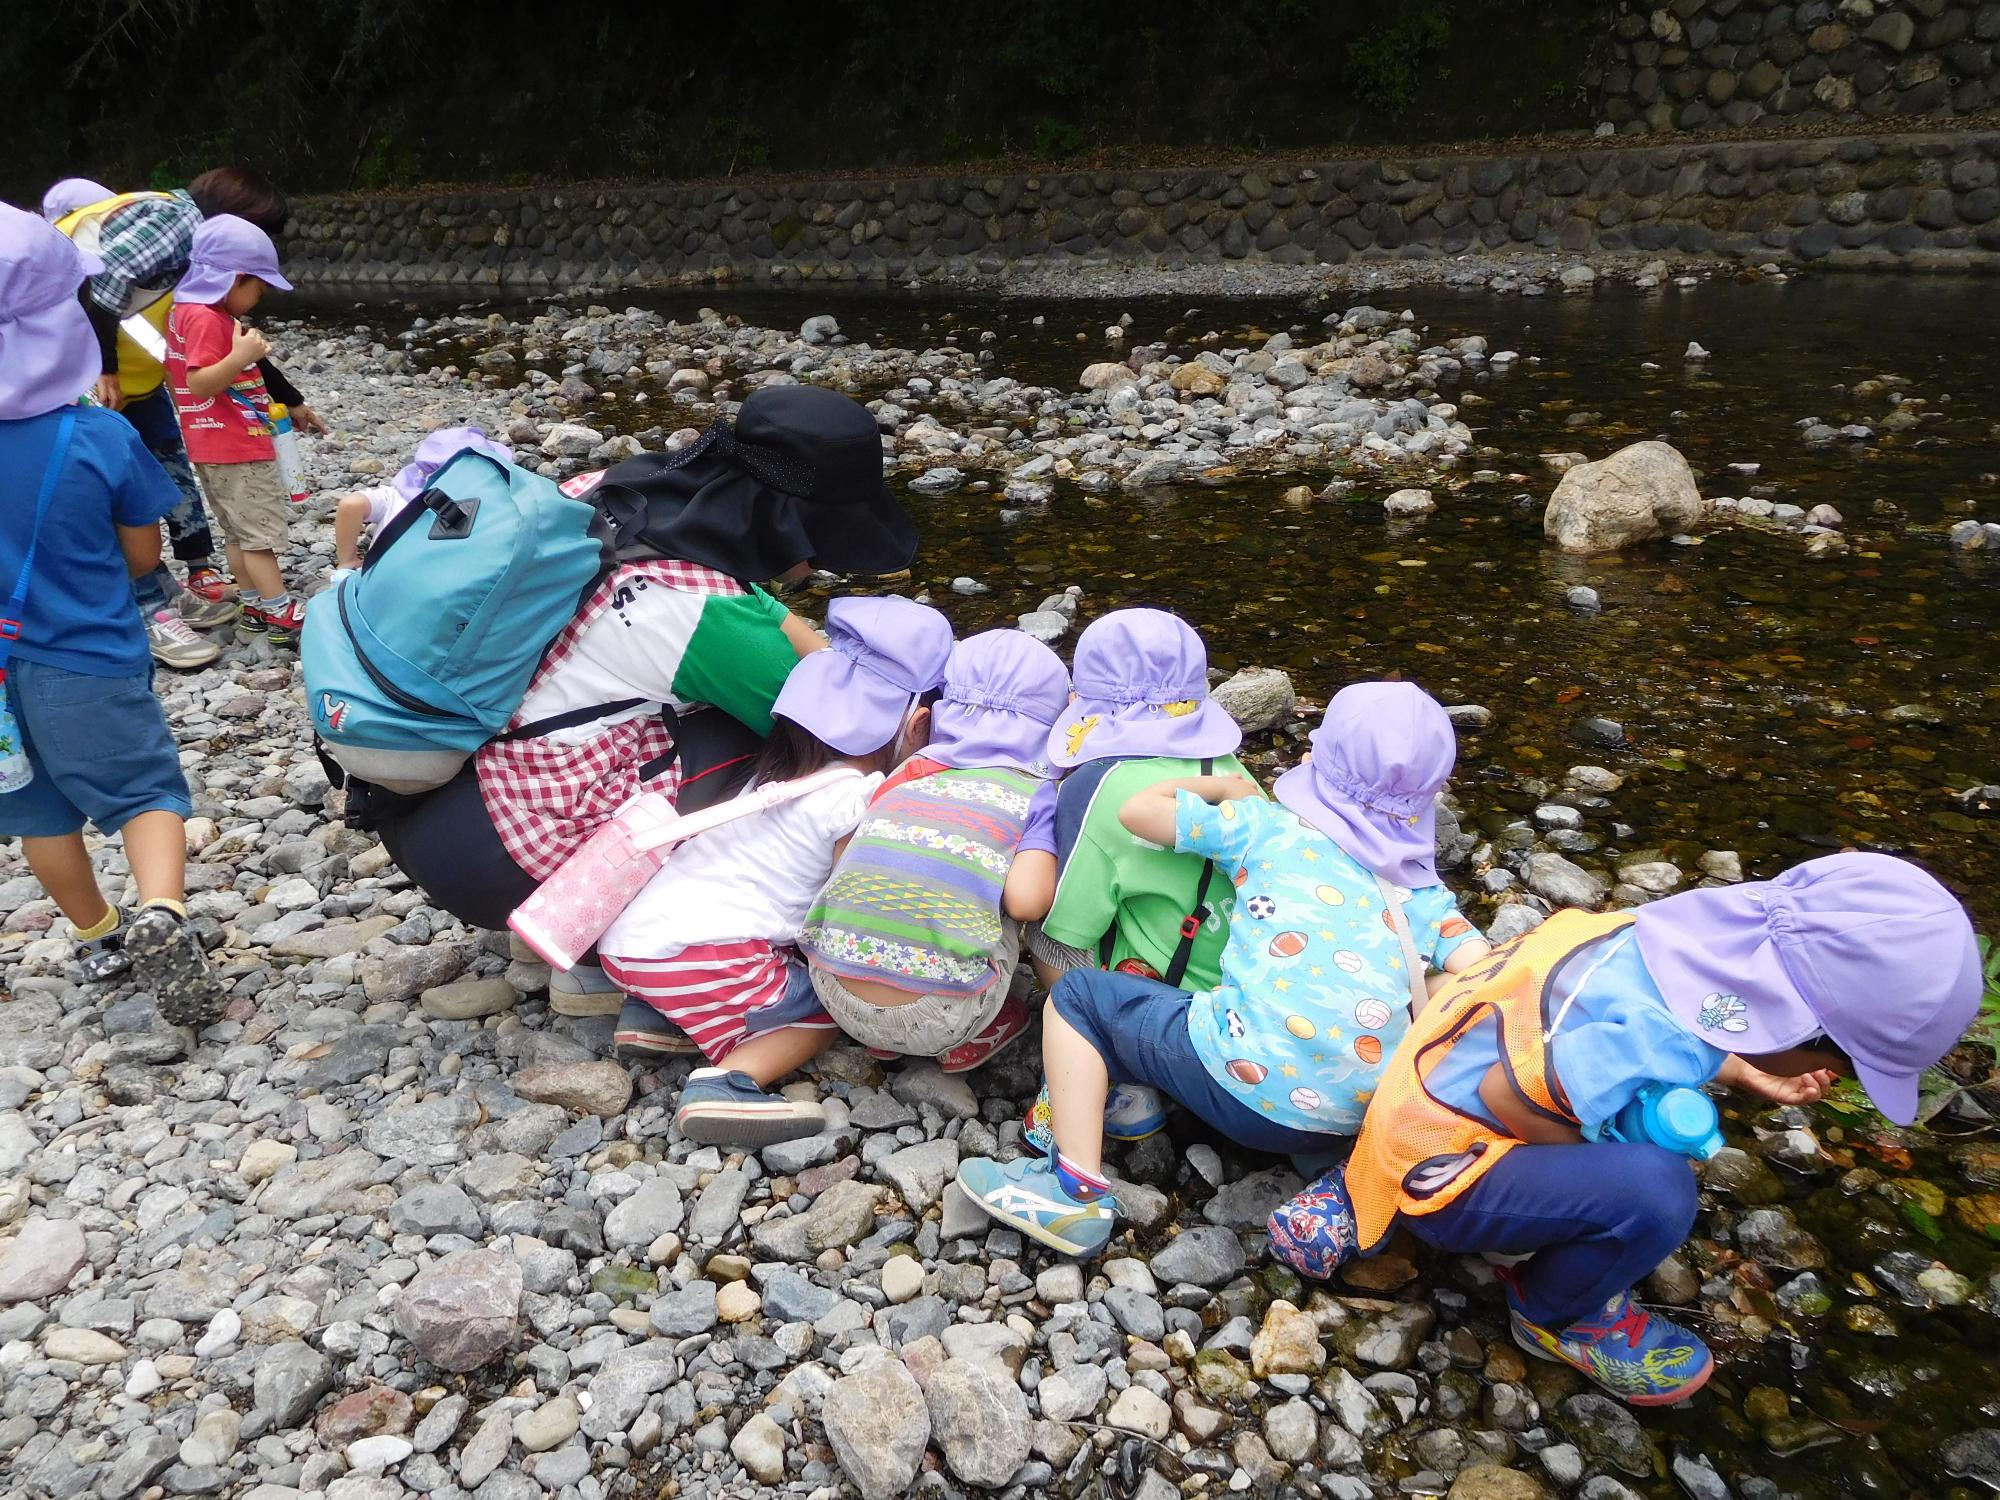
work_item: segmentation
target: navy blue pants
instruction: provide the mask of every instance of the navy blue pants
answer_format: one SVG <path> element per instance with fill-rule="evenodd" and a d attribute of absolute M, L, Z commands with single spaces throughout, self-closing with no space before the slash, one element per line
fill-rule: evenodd
<path fill-rule="evenodd" d="M 1161 982 L 1113 971 L 1076 968 L 1060 976 L 1049 1002 L 1094 1048 L 1105 1063 L 1111 1082 L 1147 1085 L 1161 1090 L 1228 1138 L 1249 1149 L 1280 1155 L 1310 1155 L 1326 1151 L 1330 1137 L 1277 1124 L 1246 1107 L 1214 1079 L 1192 1042 L 1187 1021 L 1192 997 Z"/>
<path fill-rule="evenodd" d="M 1653 1145 L 1610 1142 L 1568 1145 L 1524 1145 L 1508 1153 L 1455 1202 L 1428 1214 L 1402 1216 L 1400 1222 L 1423 1242 L 1449 1252 L 1531 1256 L 1518 1270 L 1517 1307 L 1530 1321 L 1555 1328 L 1600 1309 L 1610 1298 L 1634 1286 L 1686 1241 L 1698 1209 L 1695 1178 L 1687 1158 Z"/>
<path fill-rule="evenodd" d="M 216 549 L 198 485 L 189 461 L 170 394 L 165 385 L 121 408 L 120 413 L 138 432 L 141 439 L 183 496 L 166 518 L 172 554 L 185 564 L 212 564 Z M 151 572 L 133 581 L 134 595 L 143 616 L 148 617 L 165 606 L 178 586 L 163 561 Z"/>

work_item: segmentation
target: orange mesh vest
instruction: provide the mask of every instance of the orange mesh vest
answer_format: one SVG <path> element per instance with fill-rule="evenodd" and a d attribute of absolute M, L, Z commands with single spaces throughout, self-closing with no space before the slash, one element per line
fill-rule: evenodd
<path fill-rule="evenodd" d="M 1380 1079 L 1344 1177 L 1357 1217 L 1360 1246 L 1372 1249 L 1388 1231 L 1398 1213 L 1421 1215 L 1453 1202 L 1519 1142 L 1431 1096 L 1426 1080 L 1440 1059 L 1480 1021 L 1493 1016 L 1499 1031 L 1499 1051 L 1517 1089 L 1533 1106 L 1567 1123 L 1576 1123 L 1558 1080 L 1551 1079 L 1542 1034 L 1548 1013 L 1543 1000 L 1550 974 L 1576 950 L 1631 923 L 1631 915 L 1562 911 L 1522 937 L 1500 947 L 1436 995 L 1405 1036 Z"/>

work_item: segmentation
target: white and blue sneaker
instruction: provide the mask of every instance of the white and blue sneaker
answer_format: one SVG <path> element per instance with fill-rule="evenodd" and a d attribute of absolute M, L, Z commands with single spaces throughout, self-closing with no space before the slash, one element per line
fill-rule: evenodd
<path fill-rule="evenodd" d="M 1065 1255 L 1088 1258 L 1100 1252 L 1110 1238 L 1115 1223 L 1116 1199 L 1107 1194 L 1084 1202 L 1066 1192 L 1052 1164 L 1026 1157 L 1003 1164 L 987 1158 L 972 1158 L 961 1163 L 957 1176 L 958 1185 L 985 1213 Z"/>
<path fill-rule="evenodd" d="M 1104 1115 L 1104 1135 L 1111 1140 L 1129 1144 L 1164 1130 L 1167 1120 L 1166 1103 L 1159 1091 L 1147 1086 L 1115 1083 L 1109 1090 Z M 1045 1157 L 1053 1150 L 1052 1122 L 1048 1090 L 1045 1084 L 1026 1118 L 1025 1144 Z"/>

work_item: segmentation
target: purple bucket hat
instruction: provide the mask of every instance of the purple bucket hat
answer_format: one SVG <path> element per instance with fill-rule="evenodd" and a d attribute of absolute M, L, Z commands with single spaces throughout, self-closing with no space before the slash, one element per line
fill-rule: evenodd
<path fill-rule="evenodd" d="M 854 597 L 833 600 L 827 611 L 828 648 L 803 657 L 788 676 L 771 712 L 797 723 L 842 755 L 868 754 L 894 741 L 918 696 L 940 686 L 952 645 L 951 625 L 939 611 L 898 596 L 876 598 Z"/>
<path fill-rule="evenodd" d="M 1047 755 L 1050 728 L 1067 708 L 1070 678 L 1059 657 L 1045 645 L 1015 629 L 996 629 L 972 636 L 952 647 L 945 671 L 943 696 L 932 713 L 932 736 L 925 755 L 959 769 L 1005 767 L 1046 779 L 1055 774 Z"/>
<path fill-rule="evenodd" d="M 1349 685 L 1334 696 L 1312 738 L 1312 759 L 1282 774 L 1273 786 L 1276 798 L 1374 873 L 1393 884 L 1411 889 L 1438 883 L 1436 867 L 1435 800 L 1455 766 L 1456 737 L 1447 714 L 1428 693 L 1408 682 L 1372 682 Z"/>
<path fill-rule="evenodd" d="M 48 189 L 41 202 L 41 216 L 49 222 L 54 223 L 78 209 L 102 202 L 115 196 L 113 190 L 91 179 L 74 177 L 60 180 Z"/>
<path fill-rule="evenodd" d="M 1130 608 L 1112 611 L 1090 624 L 1078 637 L 1072 670 L 1075 699 L 1049 732 L 1047 757 L 1055 766 L 1069 768 L 1093 760 L 1115 757 L 1168 757 L 1200 759 L 1231 754 L 1241 745 L 1241 728 L 1208 695 L 1206 650 L 1198 634 L 1176 615 L 1158 609 Z"/>
<path fill-rule="evenodd" d="M 412 461 L 401 469 L 391 480 L 391 487 L 402 502 L 412 502 L 426 488 L 438 469 L 459 453 L 468 449 L 479 452 L 504 463 L 512 463 L 514 455 L 512 448 L 491 438 L 476 425 L 438 429 L 426 435 L 414 450 Z"/>
<path fill-rule="evenodd" d="M 1730 1052 L 1754 1055 L 1795 1047 L 1824 1033 L 1853 1060 L 1858 1078 L 1884 1116 L 1907 1126 L 1916 1116 L 1919 1075 L 1954 1046 L 1977 1013 L 1983 984 L 1973 929 L 1960 903 L 1930 875 L 1912 863 L 1882 854 L 1850 852 L 1810 860 L 1768 881 L 1684 892 L 1638 909 L 1635 929 L 1645 963 L 1676 1019 L 1705 1042 Z"/>
<path fill-rule="evenodd" d="M 175 288 L 176 299 L 188 303 L 215 304 L 228 295 L 238 274 L 253 275 L 277 291 L 291 291 L 291 283 L 280 273 L 276 248 L 267 233 L 239 216 L 224 214 L 205 219 L 194 233 L 188 267 Z"/>
<path fill-rule="evenodd" d="M 103 369 L 96 337 L 77 297 L 78 286 L 89 276 L 103 270 L 102 264 L 46 221 L 11 205 L 0 204 L 0 419 L 28 419 L 73 403 L 93 385 Z"/>

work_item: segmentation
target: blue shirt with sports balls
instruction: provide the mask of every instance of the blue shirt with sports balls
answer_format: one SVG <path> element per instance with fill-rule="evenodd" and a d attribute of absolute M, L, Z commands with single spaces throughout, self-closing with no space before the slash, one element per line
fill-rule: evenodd
<path fill-rule="evenodd" d="M 129 676 L 150 670 L 149 651 L 116 528 L 154 526 L 180 502 L 180 494 L 128 421 L 105 408 L 78 407 L 73 435 L 38 535 L 28 597 L 14 656 L 92 676 Z M 60 410 L 31 418 L 0 421 L 0 493 L 6 496 L 0 516 L 0 607 L 14 590 L 28 549 L 37 499 L 64 413 Z"/>
<path fill-rule="evenodd" d="M 1189 1014 L 1190 1039 L 1216 1082 L 1249 1108 L 1284 1126 L 1318 1133 L 1357 1134 L 1383 1064 L 1408 1028 L 1412 979 L 1375 876 L 1326 835 L 1277 802 L 1248 798 L 1214 805 L 1183 790 L 1176 795 L 1176 849 L 1206 855 L 1235 887 L 1237 900 L 1218 987 L 1194 995 Z M 1446 887 L 1435 884 L 1398 892 L 1419 957 L 1437 967 L 1476 932 Z"/>

